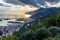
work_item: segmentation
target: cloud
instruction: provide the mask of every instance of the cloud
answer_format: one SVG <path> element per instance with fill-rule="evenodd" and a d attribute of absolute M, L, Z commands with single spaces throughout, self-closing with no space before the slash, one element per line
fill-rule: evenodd
<path fill-rule="evenodd" d="M 60 7 L 60 2 L 57 3 L 52 6 L 53 7 Z"/>
<path fill-rule="evenodd" d="M 9 3 L 4 2 L 4 0 L 0 0 L 0 15 L 2 11 L 2 13 L 7 12 L 17 11 L 21 10 L 18 8 L 22 7 L 20 5 L 16 5 Z"/>
<path fill-rule="evenodd" d="M 33 6 L 33 10 L 31 6 L 30 8 L 30 5 L 26 5 L 24 6 L 20 5 L 16 5 L 12 3 L 8 3 L 3 0 L 1 0 L 0 3 L 1 4 L 5 5 L 3 6 L 0 5 L 0 15 L 3 15 L 1 14 L 6 15 L 17 15 L 22 14 L 26 12 L 32 10 L 30 11 L 36 10 L 38 8 L 35 9 Z"/>
<path fill-rule="evenodd" d="M 50 3 L 54 3 L 54 4 L 59 2 L 60 0 L 45 0 Z"/>
<path fill-rule="evenodd" d="M 46 0 L 46 4 L 50 7 L 60 7 L 60 0 Z"/>
<path fill-rule="evenodd" d="M 17 12 L 20 12 L 25 10 L 31 10 L 32 8 L 30 7 L 30 5 L 25 5 L 25 6 L 22 6 L 22 5 L 16 5 L 12 3 L 9 3 L 9 2 L 4 2 L 8 0 L 0 0 L 0 3 L 1 5 L 0 5 L 0 12 L 3 12 L 4 13 L 4 12 L 12 12 L 13 13 L 13 12 L 15 13 L 16 12 L 17 13 Z M 45 5 L 42 5 L 37 0 L 34 0 L 37 5 L 40 7 L 43 7 L 46 8 L 46 7 L 60 7 L 60 0 L 55 0 L 53 1 L 53 0 L 42 0 L 42 2 L 46 2 L 44 3 Z M 20 4 L 20 2 L 17 1 Z M 15 0 L 16 1 L 16 0 Z M 41 1 L 41 0 L 40 0 Z M 1 14 L 1 13 L 0 14 Z"/>
<path fill-rule="evenodd" d="M 59 2 L 54 4 L 49 2 L 46 2 L 46 6 L 51 7 L 60 7 L 60 0 Z"/>

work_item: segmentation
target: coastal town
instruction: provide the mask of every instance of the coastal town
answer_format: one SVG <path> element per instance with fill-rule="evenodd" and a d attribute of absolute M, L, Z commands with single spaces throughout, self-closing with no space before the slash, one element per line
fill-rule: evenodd
<path fill-rule="evenodd" d="M 30 27 L 30 26 L 34 26 L 33 25 L 36 20 L 35 21 L 29 17 L 30 18 L 14 18 L 16 19 L 8 18 L 0 19 L 0 32 L 1 30 L 3 34 L 1 36 L 0 34 L 0 38 L 6 36 L 13 35 L 13 33 L 20 30 L 20 28 L 26 28 L 26 29 Z M 37 20 L 40 21 L 40 20 L 41 19 Z"/>
<path fill-rule="evenodd" d="M 20 21 L 9 19 L 2 19 L 4 20 L 0 20 L 0 31 L 4 32 L 2 33 L 4 34 L 0 35 L 0 37 L 11 35 L 13 35 L 13 32 L 18 31 L 19 31 L 20 27 L 23 26 L 24 21 Z"/>

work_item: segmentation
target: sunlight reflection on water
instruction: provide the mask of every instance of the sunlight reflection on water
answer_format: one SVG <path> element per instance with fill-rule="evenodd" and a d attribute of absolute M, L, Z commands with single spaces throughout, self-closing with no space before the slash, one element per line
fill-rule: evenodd
<path fill-rule="evenodd" d="M 4 20 L 0 21 L 0 26 L 7 26 L 8 22 L 11 21 L 16 21 L 13 19 L 11 20 Z"/>

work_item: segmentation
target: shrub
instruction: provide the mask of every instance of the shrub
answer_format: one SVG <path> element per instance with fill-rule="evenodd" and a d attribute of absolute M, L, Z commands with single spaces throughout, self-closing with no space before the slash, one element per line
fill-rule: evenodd
<path fill-rule="evenodd" d="M 60 40 L 60 34 L 58 34 L 51 40 Z"/>
<path fill-rule="evenodd" d="M 19 38 L 15 36 L 10 36 L 2 38 L 2 40 L 19 40 Z"/>
<path fill-rule="evenodd" d="M 48 29 L 52 34 L 53 37 L 56 36 L 57 33 L 60 33 L 60 28 L 58 27 L 53 27 L 55 26 L 48 28 Z"/>
<path fill-rule="evenodd" d="M 38 40 L 41 40 L 51 36 L 51 34 L 48 30 L 44 28 L 39 28 L 41 29 L 36 30 L 36 32 Z"/>
<path fill-rule="evenodd" d="M 33 31 L 29 30 L 29 31 L 24 33 L 20 36 L 20 40 L 37 40 L 35 33 Z"/>

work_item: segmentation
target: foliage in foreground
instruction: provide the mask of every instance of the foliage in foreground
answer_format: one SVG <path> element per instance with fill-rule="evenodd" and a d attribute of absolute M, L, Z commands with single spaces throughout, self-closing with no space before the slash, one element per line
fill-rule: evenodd
<path fill-rule="evenodd" d="M 18 37 L 14 36 L 7 36 L 9 37 L 4 37 L 0 40 L 19 40 Z"/>

